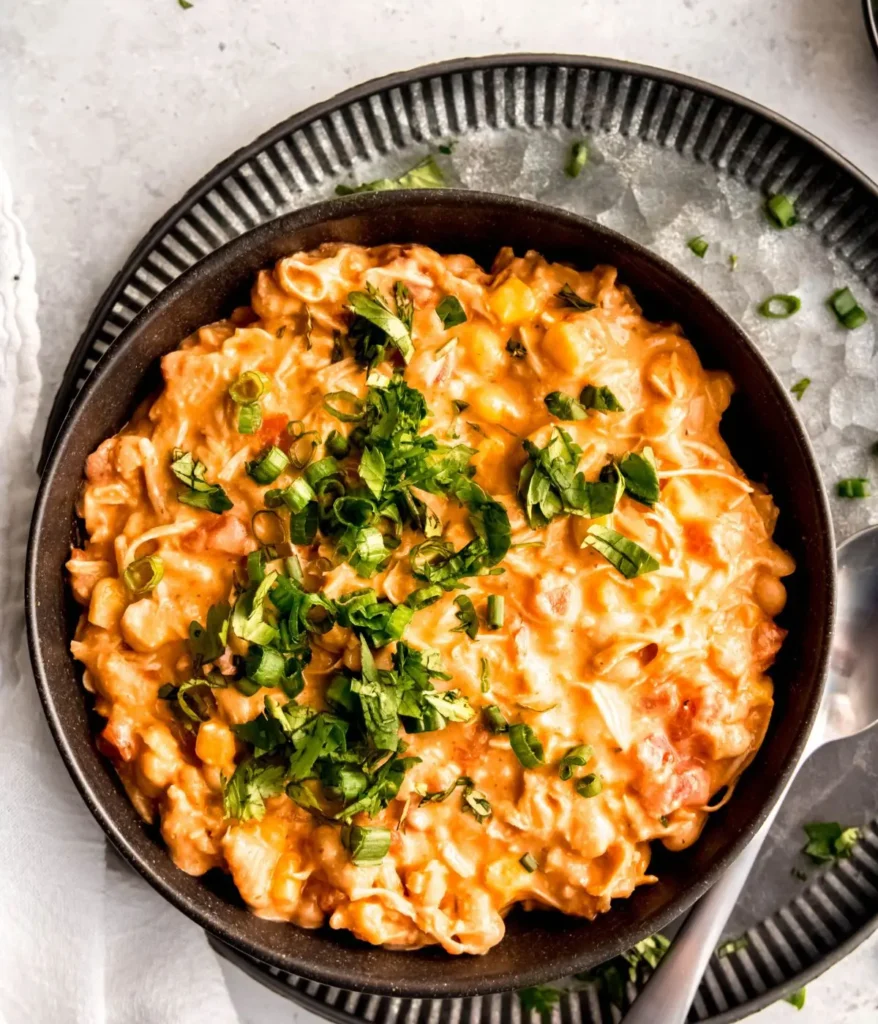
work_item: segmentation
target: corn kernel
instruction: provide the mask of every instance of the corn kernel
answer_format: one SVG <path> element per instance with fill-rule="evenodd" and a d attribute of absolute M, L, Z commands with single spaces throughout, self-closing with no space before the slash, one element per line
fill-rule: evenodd
<path fill-rule="evenodd" d="M 93 589 L 89 606 L 88 621 L 92 624 L 107 630 L 117 628 L 122 615 L 128 603 L 126 589 L 124 583 L 119 579 L 111 577 L 106 577 L 97 581 Z"/>
<path fill-rule="evenodd" d="M 486 384 L 470 395 L 470 400 L 474 413 L 489 423 L 502 424 L 520 421 L 523 417 L 523 412 L 514 398 L 506 388 L 493 384 Z"/>
<path fill-rule="evenodd" d="M 521 322 L 534 316 L 538 308 L 537 299 L 533 292 L 523 281 L 515 277 L 511 277 L 488 295 L 488 303 L 493 312 L 503 324 L 513 324 Z"/>
<path fill-rule="evenodd" d="M 504 341 L 498 333 L 486 323 L 482 322 L 461 325 L 458 331 L 458 336 L 476 370 L 483 374 L 490 376 L 498 371 L 505 361 L 505 348 Z"/>
<path fill-rule="evenodd" d="M 306 879 L 295 877 L 300 868 L 297 856 L 292 853 L 285 853 L 279 858 L 272 877 L 271 888 L 271 895 L 273 900 L 290 908 L 294 907 L 298 902 Z"/>
<path fill-rule="evenodd" d="M 235 742 L 233 734 L 225 724 L 214 719 L 201 723 L 196 740 L 195 751 L 200 760 L 210 765 L 219 766 L 228 764 L 234 760 L 235 750 Z"/>
<path fill-rule="evenodd" d="M 572 375 L 582 373 L 589 362 L 599 353 L 602 346 L 596 345 L 584 324 L 574 321 L 561 321 L 553 324 L 547 329 L 543 341 L 543 350 L 559 368 Z"/>

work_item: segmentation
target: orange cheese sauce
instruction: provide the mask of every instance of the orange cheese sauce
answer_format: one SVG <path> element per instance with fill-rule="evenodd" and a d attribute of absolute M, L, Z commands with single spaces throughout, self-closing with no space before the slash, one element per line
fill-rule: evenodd
<path fill-rule="evenodd" d="M 365 941 L 400 947 L 439 943 L 451 953 L 483 953 L 503 937 L 505 912 L 518 902 L 591 918 L 652 879 L 648 872 L 652 840 L 677 850 L 695 842 L 720 789 L 727 796 L 762 740 L 773 705 L 769 668 L 784 635 L 772 620 L 782 609 L 792 560 L 770 540 L 777 512 L 767 492 L 740 472 L 718 431 L 734 386 L 726 374 L 706 371 L 677 326 L 649 323 L 610 266 L 583 272 L 502 250 L 490 274 L 464 256 L 445 257 L 420 246 L 331 246 L 284 259 L 257 278 L 250 308 L 197 332 L 161 361 L 165 388 L 89 458 L 79 509 L 88 539 L 68 562 L 72 588 L 84 609 L 72 648 L 106 724 L 99 739 L 144 819 L 158 818 L 173 861 L 186 873 L 227 869 L 254 913 L 307 927 L 348 928 Z M 371 283 L 387 296 L 396 281 L 406 282 L 414 302 L 414 354 L 404 378 L 427 397 L 429 433 L 477 448 L 475 480 L 509 511 L 513 544 L 499 574 L 466 581 L 483 625 L 475 642 L 459 631 L 453 592 L 416 613 L 404 636 L 408 645 L 440 651 L 444 669 L 477 712 L 473 720 L 405 738 L 420 763 L 410 769 L 395 800 L 371 822 L 393 829 L 390 851 L 379 864 L 355 866 L 341 842 L 340 831 L 282 795 L 268 798 L 262 820 L 224 819 L 222 789 L 246 749 L 229 728 L 261 714 L 265 692 L 284 702 L 280 689 L 244 696 L 233 687 L 211 691 L 216 710 L 192 732 L 183 729 L 158 688 L 189 678 L 192 666 L 187 640 L 190 621 L 204 622 L 210 605 L 228 599 L 246 555 L 257 547 L 250 523 L 267 490 L 247 476 L 244 466 L 296 419 L 322 437 L 343 426 L 322 407 L 327 392 L 366 393 L 366 371 L 349 356 L 332 363 L 333 335 L 348 328 L 347 295 Z M 590 520 L 562 515 L 542 531 L 529 528 L 516 492 L 526 438 L 545 446 L 554 422 L 543 400 L 553 390 L 577 396 L 585 383 L 610 387 L 625 410 L 561 424 L 583 450 L 579 469 L 592 481 L 608 459 L 652 447 L 662 494 L 653 509 L 624 496 L 605 523 L 654 554 L 661 568 L 630 581 L 583 541 Z M 322 575 L 322 589 L 330 598 L 367 585 L 398 604 L 415 588 L 407 552 L 420 537 L 405 537 L 384 571 L 365 582 L 344 562 Z M 335 666 L 359 667 L 359 642 L 339 626 L 315 641 L 300 703 L 319 706 Z M 181 487 L 169 468 L 174 448 L 191 452 L 234 503 L 223 515 L 187 506 L 176 500 Z M 496 703 L 508 721 L 529 723 L 545 749 L 545 765 L 522 768 L 505 735 L 488 732 L 479 711 Z M 259 433 L 240 435 L 228 385 L 249 369 L 269 378 Z M 601 776 L 601 794 L 586 799 L 559 776 L 558 761 L 579 743 L 594 747 L 587 770 Z M 460 790 L 444 801 L 420 804 L 420 794 L 441 789 L 467 775 L 489 800 L 494 814 L 486 824 L 461 811 Z M 147 553 L 162 558 L 164 578 L 147 597 L 134 598 L 121 579 L 127 565 Z M 428 500 L 456 548 L 471 537 L 465 514 L 452 500 L 431 495 Z M 468 321 L 446 331 L 435 309 L 446 294 L 459 298 Z M 305 571 L 333 559 L 333 545 L 320 541 L 297 550 Z M 502 628 L 485 629 L 485 604 L 490 593 L 506 598 Z M 596 308 L 579 312 L 556 299 L 565 284 Z M 519 861 L 527 853 L 540 865 L 531 873 Z M 524 345 L 525 358 L 511 356 L 508 342 Z M 377 653 L 379 666 L 388 667 L 391 647 Z M 247 647 L 231 637 L 229 655 Z"/>

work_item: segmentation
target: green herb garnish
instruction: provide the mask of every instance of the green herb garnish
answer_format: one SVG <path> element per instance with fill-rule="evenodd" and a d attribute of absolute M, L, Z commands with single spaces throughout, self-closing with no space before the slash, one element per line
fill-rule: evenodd
<path fill-rule="evenodd" d="M 766 201 L 765 208 L 767 216 L 776 227 L 784 229 L 793 226 L 799 221 L 792 200 L 782 194 L 775 194 Z"/>
<path fill-rule="evenodd" d="M 749 944 L 749 940 L 746 935 L 734 939 L 728 940 L 720 944 L 715 951 L 718 958 L 724 958 L 740 950 L 748 948 Z"/>
<path fill-rule="evenodd" d="M 533 855 L 528 852 L 523 855 L 519 860 L 520 863 L 524 869 L 530 873 L 537 871 L 539 866 Z"/>
<path fill-rule="evenodd" d="M 835 314 L 839 322 L 846 328 L 850 330 L 856 329 L 866 322 L 868 318 L 865 312 L 858 303 L 848 287 L 843 287 L 833 293 L 828 300 L 828 304 Z"/>
<path fill-rule="evenodd" d="M 574 782 L 574 788 L 579 795 L 585 798 L 591 798 L 600 794 L 603 788 L 602 781 L 599 775 L 595 773 L 590 773 Z"/>
<path fill-rule="evenodd" d="M 800 401 L 811 383 L 811 379 L 806 377 L 801 379 L 791 387 L 791 393 L 795 395 L 798 401 Z"/>
<path fill-rule="evenodd" d="M 479 622 L 475 607 L 470 598 L 464 595 L 460 595 L 455 598 L 455 603 L 459 609 L 455 614 L 461 624 L 454 628 L 451 632 L 465 632 L 470 639 L 475 640 L 479 630 Z"/>
<path fill-rule="evenodd" d="M 369 827 L 357 825 L 349 825 L 342 830 L 342 842 L 344 846 L 350 853 L 352 862 L 356 865 L 377 864 L 384 858 L 389 851 L 391 839 L 391 833 L 388 828 L 377 826 Z"/>
<path fill-rule="evenodd" d="M 404 285 L 396 290 L 396 313 L 392 311 L 388 303 L 373 285 L 367 283 L 365 291 L 349 292 L 348 303 L 354 317 L 349 334 L 355 345 L 355 354 L 359 362 L 365 365 L 373 366 L 385 360 L 388 346 L 396 348 L 407 364 L 415 353 L 411 333 L 411 318 L 410 299 Z"/>
<path fill-rule="evenodd" d="M 619 412 L 625 410 L 610 388 L 603 386 L 585 385 L 580 394 L 579 401 L 586 409 L 593 409 L 600 412 Z"/>
<path fill-rule="evenodd" d="M 851 499 L 859 499 L 871 497 L 871 490 L 869 480 L 865 478 L 845 478 L 837 482 L 836 489 L 838 496 Z"/>
<path fill-rule="evenodd" d="M 568 158 L 564 169 L 567 176 L 574 179 L 578 177 L 585 166 L 588 158 L 588 151 L 586 143 L 581 141 L 577 141 L 572 144 Z"/>
<path fill-rule="evenodd" d="M 503 624 L 505 613 L 505 599 L 503 595 L 491 594 L 487 600 L 487 622 L 489 629 L 496 630 L 501 628 Z"/>
<path fill-rule="evenodd" d="M 384 191 L 406 189 L 429 189 L 445 187 L 445 178 L 432 155 L 425 158 L 397 178 L 382 178 L 353 187 L 341 184 L 336 186 L 336 194 L 342 196 L 365 192 Z"/>
<path fill-rule="evenodd" d="M 789 1003 L 798 1010 L 800 1010 L 804 1008 L 806 1000 L 806 988 L 803 987 L 795 991 L 784 997 L 785 1001 Z"/>
<path fill-rule="evenodd" d="M 556 298 L 560 299 L 563 304 L 579 311 L 588 311 L 596 308 L 596 304 L 581 298 L 572 288 L 569 284 L 565 284 L 556 295 Z"/>
<path fill-rule="evenodd" d="M 153 555 L 141 557 L 131 562 L 123 572 L 123 581 L 133 597 L 138 598 L 143 597 L 157 587 L 164 575 L 164 563 L 160 557 Z"/>
<path fill-rule="evenodd" d="M 838 822 L 815 822 L 802 826 L 809 840 L 802 852 L 818 863 L 832 861 L 850 856 L 853 847 L 862 834 L 862 829 L 851 827 L 844 829 Z"/>
<path fill-rule="evenodd" d="M 619 474 L 612 465 L 605 468 L 598 481 L 588 483 L 577 469 L 582 450 L 562 427 L 554 427 L 549 443 L 542 450 L 529 440 L 524 440 L 523 445 L 529 457 L 519 476 L 518 493 L 531 528 L 544 528 L 556 517 L 562 515 L 575 515 L 592 518 L 610 513 L 621 496 L 624 485 Z"/>
<path fill-rule="evenodd" d="M 487 705 L 483 710 L 483 715 L 486 727 L 493 733 L 502 733 L 508 731 L 509 726 L 500 709 L 497 705 Z"/>
<path fill-rule="evenodd" d="M 563 757 L 559 763 L 559 775 L 562 780 L 567 781 L 573 777 L 575 767 L 583 767 L 589 762 L 592 757 L 594 752 L 591 745 L 586 744 L 572 747 Z"/>
<path fill-rule="evenodd" d="M 801 307 L 801 301 L 796 295 L 777 294 L 767 297 L 757 308 L 757 312 L 762 316 L 771 319 L 786 319 L 798 312 Z"/>
<path fill-rule="evenodd" d="M 274 444 L 265 449 L 253 460 L 246 463 L 245 468 L 248 475 L 258 484 L 265 485 L 273 482 L 288 468 L 290 461 L 286 453 Z"/>
<path fill-rule="evenodd" d="M 551 1020 L 554 1007 L 559 1003 L 561 995 L 560 991 L 552 986 L 538 985 L 520 990 L 518 994 L 522 1010 L 527 1014 L 537 1013 L 546 1024 Z"/>
<path fill-rule="evenodd" d="M 549 414 L 562 421 L 576 421 L 586 419 L 589 411 L 575 398 L 562 392 L 555 391 L 545 396 L 544 401 Z"/>
<path fill-rule="evenodd" d="M 177 493 L 178 500 L 187 505 L 220 514 L 232 508 L 233 504 L 219 484 L 210 484 L 205 480 L 206 467 L 202 462 L 194 460 L 191 454 L 180 449 L 174 449 L 172 455 L 171 470 L 178 479 L 187 486 L 187 490 Z"/>
<path fill-rule="evenodd" d="M 629 580 L 659 569 L 660 565 L 655 558 L 639 545 L 610 528 L 596 524 L 589 528 L 582 546 L 590 546 L 604 557 Z"/>
<path fill-rule="evenodd" d="M 699 235 L 688 240 L 687 245 L 690 250 L 698 257 L 703 259 L 709 247 L 709 243 L 704 240 L 703 236 Z"/>
<path fill-rule="evenodd" d="M 640 453 L 631 452 L 623 456 L 619 464 L 619 470 L 624 481 L 625 492 L 632 498 L 640 503 L 650 507 L 654 506 L 660 497 L 660 487 L 654 453 L 650 447 L 645 447 Z"/>
<path fill-rule="evenodd" d="M 459 299 L 452 295 L 446 295 L 436 307 L 436 312 L 446 330 L 454 327 L 466 322 L 467 316 Z"/>
<path fill-rule="evenodd" d="M 530 726 L 522 722 L 509 727 L 509 738 L 512 749 L 522 766 L 526 768 L 533 768 L 545 763 L 544 751 L 541 743 Z"/>

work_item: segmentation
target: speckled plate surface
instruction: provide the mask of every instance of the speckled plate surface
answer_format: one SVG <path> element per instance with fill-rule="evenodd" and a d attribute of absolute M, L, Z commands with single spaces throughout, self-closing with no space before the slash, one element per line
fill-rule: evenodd
<path fill-rule="evenodd" d="M 878 189 L 829 148 L 775 115 L 731 94 L 670 73 L 603 59 L 517 55 L 457 61 L 408 72 L 361 86 L 284 122 L 215 168 L 153 227 L 110 285 L 79 342 L 58 395 L 45 440 L 48 448 L 76 391 L 125 325 L 181 272 L 226 241 L 278 215 L 332 195 L 336 185 L 398 174 L 432 151 L 450 184 L 528 197 L 581 213 L 631 236 L 677 264 L 739 320 L 788 384 L 808 376 L 812 382 L 799 407 L 829 487 L 840 477 L 875 475 L 868 450 L 878 435 L 878 367 L 872 327 L 878 317 Z M 733 1022 L 797 988 L 855 947 L 878 922 L 878 732 L 820 750 L 799 775 L 727 931 L 730 936 L 748 935 L 748 947 L 711 963 L 690 1019 Z M 285 975 L 223 948 L 224 953 L 267 984 L 329 1019 L 436 1024 L 521 1022 L 519 1003 L 511 994 L 464 1000 L 410 1001 L 349 993 Z M 809 866 L 801 854 L 804 821 L 833 820 L 866 828 L 852 856 L 826 871 Z M 554 1011 L 555 1024 L 604 1024 L 620 1017 L 602 990 L 577 982 Z M 854 333 L 841 330 L 824 305 L 828 294 L 847 283 L 872 318 Z M 835 501 L 832 511 L 839 540 L 878 519 L 878 501 Z M 801 224 L 785 232 L 770 227 L 761 210 L 765 195 L 778 191 L 794 197 Z M 754 311 L 761 300 L 776 292 L 800 295 L 803 309 L 787 321 L 766 321 Z M 564 160 L 574 139 L 588 142 L 589 161 L 577 180 L 563 175 Z M 685 242 L 699 234 L 710 244 L 703 261 L 694 256 Z M 875 0 L 865 0 L 866 17 L 875 17 Z"/>

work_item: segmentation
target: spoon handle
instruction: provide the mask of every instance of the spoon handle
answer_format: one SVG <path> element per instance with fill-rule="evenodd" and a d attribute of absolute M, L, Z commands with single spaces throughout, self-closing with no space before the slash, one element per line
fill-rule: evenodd
<path fill-rule="evenodd" d="M 731 913 L 768 834 L 775 817 L 797 773 L 798 765 L 762 826 L 742 852 L 720 879 L 695 906 L 674 939 L 671 946 L 624 1018 L 624 1024 L 684 1024 L 705 970 Z"/>

